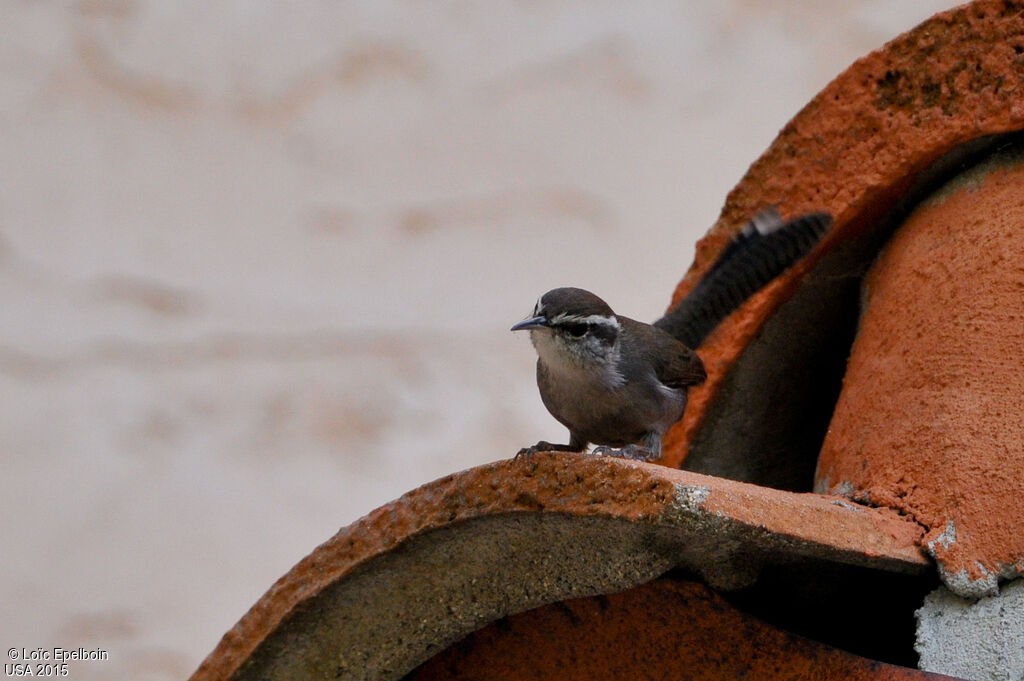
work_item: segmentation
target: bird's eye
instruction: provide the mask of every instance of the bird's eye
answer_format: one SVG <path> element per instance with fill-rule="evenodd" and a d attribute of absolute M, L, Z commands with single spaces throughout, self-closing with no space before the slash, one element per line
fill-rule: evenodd
<path fill-rule="evenodd" d="M 576 323 L 568 326 L 567 330 L 570 335 L 574 337 L 581 337 L 585 335 L 589 329 L 589 324 L 585 323 Z"/>

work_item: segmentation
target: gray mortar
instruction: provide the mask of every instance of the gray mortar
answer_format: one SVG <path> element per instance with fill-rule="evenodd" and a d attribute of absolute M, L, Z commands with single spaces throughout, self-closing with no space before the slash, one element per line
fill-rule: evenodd
<path fill-rule="evenodd" d="M 937 562 L 939 576 L 948 589 L 958 596 L 968 599 L 975 599 L 994 596 L 999 593 L 998 576 L 987 571 L 982 563 L 976 563 L 982 573 L 982 577 L 973 580 L 965 568 L 955 572 L 951 572 L 946 568 L 944 562 Z"/>
<path fill-rule="evenodd" d="M 679 508 L 688 511 L 695 512 L 699 510 L 710 494 L 710 488 L 706 486 L 696 485 L 687 485 L 677 484 L 675 487 L 676 491 L 675 498 L 676 503 Z"/>
<path fill-rule="evenodd" d="M 1024 681 L 1024 580 L 1017 580 L 1004 585 L 997 595 L 975 601 L 959 597 L 945 587 L 940 587 L 926 597 L 923 605 L 916 613 L 918 621 L 915 649 L 920 656 L 920 669 L 978 681 Z"/>

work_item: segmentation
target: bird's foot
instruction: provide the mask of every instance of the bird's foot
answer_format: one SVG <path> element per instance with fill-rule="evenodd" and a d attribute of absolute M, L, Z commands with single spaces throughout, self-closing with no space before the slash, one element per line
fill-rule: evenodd
<path fill-rule="evenodd" d="M 565 452 L 579 452 L 580 449 L 570 444 L 566 445 L 554 444 L 544 441 L 540 441 L 532 446 L 520 449 L 513 458 L 513 461 L 518 461 L 524 458 L 528 463 L 532 458 L 533 454 L 542 451 Z"/>
<path fill-rule="evenodd" d="M 649 462 L 659 458 L 659 453 L 647 447 L 634 444 L 630 444 L 618 449 L 606 446 L 601 446 L 594 448 L 593 454 L 597 456 L 609 456 L 620 458 Z"/>

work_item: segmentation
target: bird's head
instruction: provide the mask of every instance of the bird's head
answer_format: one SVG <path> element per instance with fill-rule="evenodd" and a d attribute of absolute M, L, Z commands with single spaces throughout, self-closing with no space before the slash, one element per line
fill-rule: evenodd
<path fill-rule="evenodd" d="M 615 355 L 621 326 L 613 311 L 601 298 L 583 289 L 566 287 L 550 290 L 539 298 L 530 317 L 514 325 L 512 331 L 529 330 L 532 342 L 542 360 L 555 367 L 565 364 L 589 365 L 606 363 Z"/>

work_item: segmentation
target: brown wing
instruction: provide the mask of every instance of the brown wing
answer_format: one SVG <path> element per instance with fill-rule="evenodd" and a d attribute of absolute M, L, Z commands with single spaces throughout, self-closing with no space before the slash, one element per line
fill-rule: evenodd
<path fill-rule="evenodd" d="M 653 368 L 658 381 L 671 388 L 681 389 L 702 383 L 706 377 L 706 372 L 700 357 L 690 348 L 661 329 L 626 318 L 619 317 L 620 322 L 630 330 L 627 336 L 638 339 L 633 349 Z"/>
<path fill-rule="evenodd" d="M 653 363 L 659 381 L 668 387 L 679 389 L 703 383 L 706 377 L 706 372 L 702 362 L 695 352 L 680 342 L 674 341 L 678 351 L 674 354 L 668 354 L 662 361 Z"/>

